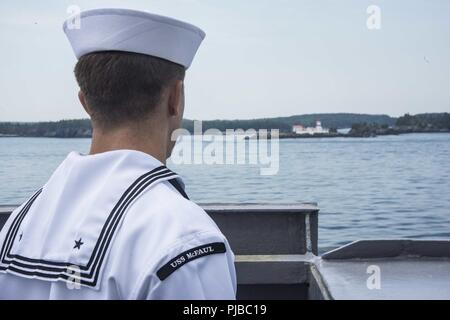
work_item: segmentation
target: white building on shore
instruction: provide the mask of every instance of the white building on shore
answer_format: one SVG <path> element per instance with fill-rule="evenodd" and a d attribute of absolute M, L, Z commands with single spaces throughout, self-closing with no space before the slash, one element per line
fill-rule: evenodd
<path fill-rule="evenodd" d="M 308 135 L 321 134 L 326 134 L 330 133 L 328 128 L 323 128 L 321 123 L 322 122 L 318 120 L 315 127 L 305 127 L 302 125 L 293 125 L 292 129 L 294 133 L 299 135 L 303 135 L 310 134 Z"/>

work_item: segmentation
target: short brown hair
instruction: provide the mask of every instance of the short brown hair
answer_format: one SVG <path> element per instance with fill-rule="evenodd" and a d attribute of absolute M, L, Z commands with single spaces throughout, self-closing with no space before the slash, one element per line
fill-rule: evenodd
<path fill-rule="evenodd" d="M 125 122 L 136 121 L 148 116 L 152 109 L 159 103 L 164 88 L 175 80 L 183 80 L 185 75 L 185 67 L 159 58 L 141 54 L 115 51 L 113 52 L 98 52 L 85 55 L 81 57 L 75 67 L 74 73 L 79 86 L 85 97 L 86 102 L 92 112 L 92 120 L 104 127 L 116 126 Z"/>

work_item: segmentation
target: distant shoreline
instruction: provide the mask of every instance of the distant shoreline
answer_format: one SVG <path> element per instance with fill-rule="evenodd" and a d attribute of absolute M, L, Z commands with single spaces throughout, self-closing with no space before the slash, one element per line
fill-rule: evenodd
<path fill-rule="evenodd" d="M 265 131 L 278 130 L 280 139 L 342 138 L 348 138 L 355 137 L 359 138 L 414 133 L 450 132 L 450 113 L 429 113 L 413 115 L 406 114 L 402 117 L 396 118 L 385 115 L 353 114 L 344 113 L 335 113 L 331 114 L 311 114 L 286 117 L 246 120 L 217 120 L 199 121 L 184 119 L 181 127 L 192 135 L 198 132 L 205 133 L 212 129 L 223 134 L 230 130 L 238 131 L 252 135 Z M 92 138 L 92 127 L 90 119 L 79 119 L 77 120 L 64 120 L 56 122 L 41 122 L 31 123 L 9 122 L 0 122 L 0 137 L 38 137 L 61 138 Z M 300 126 L 304 128 L 312 128 L 312 134 L 296 134 L 293 130 Z M 320 122 L 321 127 L 328 130 L 314 130 Z M 338 131 L 344 128 L 351 128 L 348 133 Z"/>
<path fill-rule="evenodd" d="M 339 133 L 337 134 L 317 134 L 313 135 L 285 134 L 280 134 L 279 137 L 280 140 L 295 139 L 312 139 L 335 138 L 375 138 L 383 136 L 396 136 L 412 134 L 431 134 L 446 133 L 450 133 L 450 130 L 437 130 L 435 131 L 413 131 L 394 133 L 379 134 L 371 136 L 363 136 L 348 134 L 343 134 Z M 0 135 L 0 138 L 37 138 L 60 139 L 90 139 L 93 137 L 85 137 L 87 136 L 79 137 L 63 137 L 41 136 L 31 136 L 9 135 Z M 256 139 L 254 138 L 248 137 L 247 140 Z M 271 138 L 269 133 L 267 139 Z M 257 137 L 257 139 L 262 139 L 264 138 Z M 189 135 L 192 136 L 197 136 L 195 135 Z"/>

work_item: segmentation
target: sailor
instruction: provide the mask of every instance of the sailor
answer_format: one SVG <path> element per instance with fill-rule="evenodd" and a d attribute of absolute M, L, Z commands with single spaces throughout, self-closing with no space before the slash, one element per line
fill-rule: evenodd
<path fill-rule="evenodd" d="M 165 166 L 175 143 L 171 137 L 172 133 L 180 127 L 184 110 L 184 77 L 206 33 L 193 25 L 169 18 L 144 12 L 121 9 L 97 9 L 80 13 L 79 28 L 73 28 L 66 20 L 64 30 L 78 60 L 74 71 L 80 88 L 79 99 L 92 121 L 93 137 L 89 155 L 71 152 L 51 176 L 49 180 L 12 214 L 0 234 L 0 299 L 234 299 L 236 292 L 234 256 L 226 239 L 211 218 L 198 206 L 189 200 L 180 177 Z"/>

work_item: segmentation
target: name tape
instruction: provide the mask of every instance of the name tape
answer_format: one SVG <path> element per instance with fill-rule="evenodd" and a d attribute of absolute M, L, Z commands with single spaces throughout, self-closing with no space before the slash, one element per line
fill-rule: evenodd
<path fill-rule="evenodd" d="M 187 263 L 196 259 L 206 256 L 214 254 L 225 253 L 226 249 L 225 244 L 221 242 L 203 245 L 198 247 L 196 247 L 182 253 L 168 262 L 157 271 L 158 278 L 162 281 L 164 280 L 174 272 L 181 267 Z"/>

